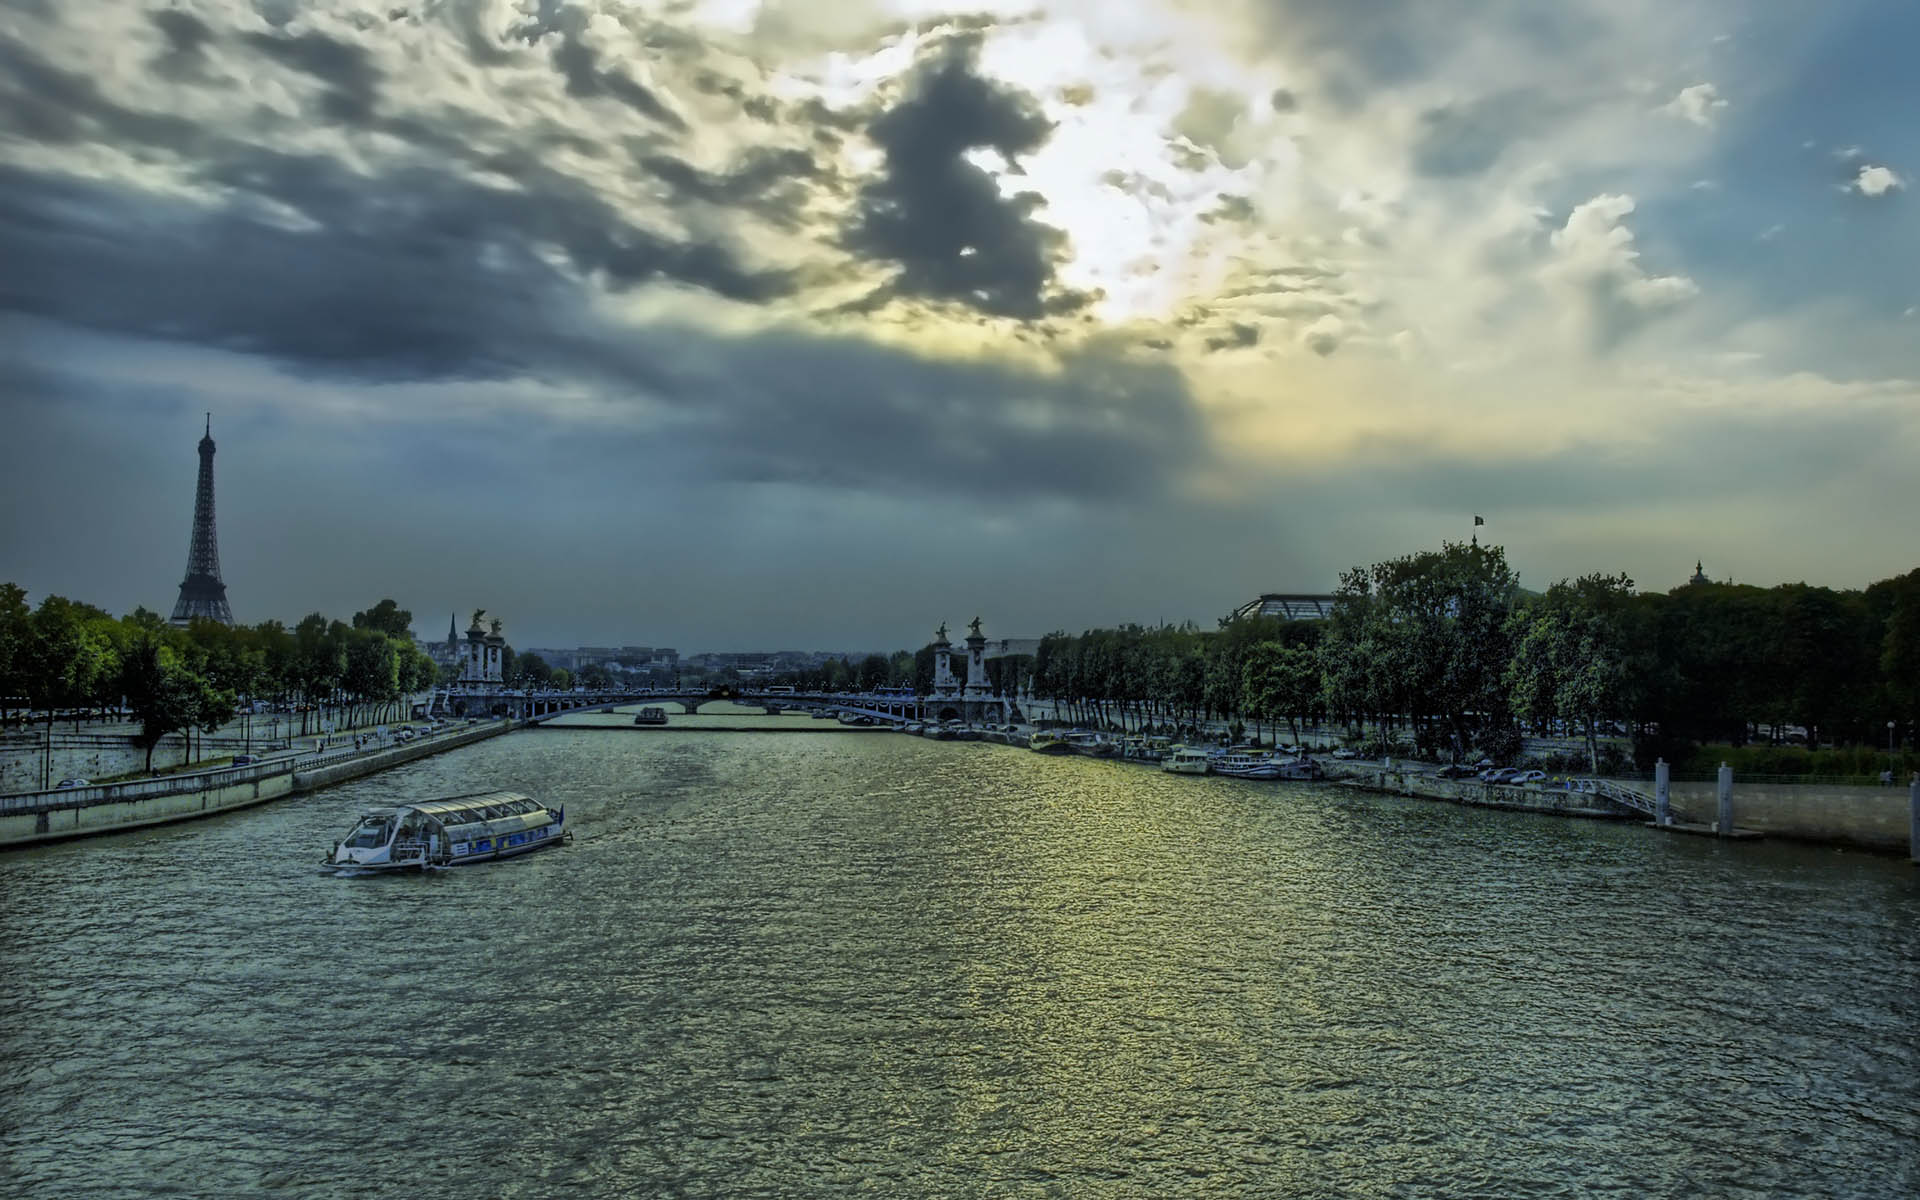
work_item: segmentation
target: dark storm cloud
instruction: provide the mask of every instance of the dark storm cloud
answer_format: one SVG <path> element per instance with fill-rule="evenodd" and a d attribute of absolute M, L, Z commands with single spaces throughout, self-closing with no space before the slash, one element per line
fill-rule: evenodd
<path fill-rule="evenodd" d="M 1116 344 L 1063 354 L 1051 370 L 928 357 L 850 337 L 775 330 L 737 339 L 663 328 L 608 342 L 601 365 L 616 373 L 632 361 L 653 372 L 651 400 L 675 411 L 665 430 L 637 435 L 631 445 L 596 433 L 597 449 L 581 446 L 580 453 L 627 461 L 640 454 L 697 462 L 700 477 L 724 482 L 779 483 L 907 496 L 957 495 L 989 502 L 1044 497 L 1096 501 L 1144 498 L 1163 493 L 1177 474 L 1207 453 L 1199 416 L 1180 370 Z"/>
<path fill-rule="evenodd" d="M 287 68 L 307 75 L 326 86 L 321 108 L 330 118 L 347 124 L 364 125 L 372 121 L 378 100 L 381 76 L 364 48 L 312 31 L 295 35 L 254 33 L 243 35 L 241 41 Z"/>
<path fill-rule="evenodd" d="M 551 52 L 551 61 L 564 78 L 567 94 L 583 99 L 611 97 L 660 124 L 677 131 L 685 131 L 685 123 L 650 90 L 616 67 L 602 67 L 597 52 L 583 40 L 590 13 L 580 7 L 567 7 L 552 15 L 550 27 L 557 40 Z"/>
<path fill-rule="evenodd" d="M 186 148 L 199 140 L 198 130 L 191 122 L 169 115 L 131 109 L 108 100 L 91 78 L 49 63 L 20 42 L 0 36 L 0 129 L 27 140 L 52 145 L 63 145 L 98 139 L 173 150 Z"/>
<path fill-rule="evenodd" d="M 863 188 L 859 216 L 845 239 L 853 251 L 898 267 L 893 283 L 873 300 L 899 295 L 954 301 L 992 315 L 1032 319 L 1082 308 L 1089 297 L 1055 288 L 1054 264 L 1067 253 L 1067 238 L 1060 230 L 1034 219 L 1045 200 L 1032 192 L 1003 197 L 993 176 L 964 158 L 970 150 L 992 148 L 1017 167 L 1018 156 L 1043 144 L 1053 128 L 1031 97 L 984 79 L 974 72 L 978 41 L 968 36 L 944 39 L 914 71 L 903 99 L 874 118 L 866 131 L 886 158 L 883 176 Z"/>
<path fill-rule="evenodd" d="M 785 228 L 795 227 L 806 196 L 802 186 L 821 179 L 823 172 L 811 154 L 796 148 L 755 147 L 747 151 L 725 172 L 706 172 L 679 158 L 664 154 L 642 154 L 639 165 L 670 186 L 676 199 L 750 211 L 765 220 Z"/>
<path fill-rule="evenodd" d="M 170 54 L 184 56 L 197 56 L 199 51 L 215 37 L 210 27 L 193 15 L 177 9 L 164 9 L 149 14 L 151 20 L 167 40 Z"/>
<path fill-rule="evenodd" d="M 1256 325 L 1244 322 L 1230 322 L 1225 333 L 1207 337 L 1205 344 L 1209 351 L 1216 351 L 1249 347 L 1258 343 L 1260 336 L 1260 328 Z"/>
<path fill-rule="evenodd" d="M 578 303 L 579 287 L 545 252 L 557 248 L 576 273 L 594 275 L 616 288 L 657 280 L 677 280 L 745 301 L 765 301 L 788 287 L 780 275 L 747 271 L 718 246 L 670 241 L 630 226 L 592 191 L 526 166 L 517 189 L 494 187 L 423 166 L 389 172 L 373 183 L 332 159 L 232 147 L 227 156 L 204 167 L 203 178 L 237 193 L 235 204 L 215 210 L 123 192 L 109 185 L 0 167 L 0 259 L 10 266 L 0 285 L 0 307 L 101 329 L 196 342 L 274 355 L 303 368 L 370 376 L 507 375 L 540 362 L 534 343 Z M 297 226 L 268 214 L 260 199 L 288 207 L 305 219 Z"/>

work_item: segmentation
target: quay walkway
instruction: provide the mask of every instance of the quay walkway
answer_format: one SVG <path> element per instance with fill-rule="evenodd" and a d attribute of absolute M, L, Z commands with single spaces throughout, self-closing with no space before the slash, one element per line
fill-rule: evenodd
<path fill-rule="evenodd" d="M 408 741 L 379 740 L 357 747 L 350 743 L 301 756 L 283 755 L 250 765 L 189 772 L 127 782 L 0 796 L 0 849 L 109 833 L 196 818 L 252 806 L 295 793 L 304 793 L 508 732 L 516 724 L 509 719 L 459 725 Z"/>

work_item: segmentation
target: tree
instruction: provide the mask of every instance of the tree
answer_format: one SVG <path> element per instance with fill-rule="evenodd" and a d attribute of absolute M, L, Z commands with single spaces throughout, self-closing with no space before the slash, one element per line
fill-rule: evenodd
<path fill-rule="evenodd" d="M 345 668 L 341 682 L 343 689 L 360 704 L 385 707 L 399 696 L 399 661 L 392 642 L 385 634 L 363 629 L 352 630 L 347 640 L 345 650 Z"/>
<path fill-rule="evenodd" d="M 511 678 L 516 685 L 528 688 L 544 689 L 550 685 L 552 669 L 539 655 L 528 652 L 517 655 L 514 660 L 514 672 Z"/>
<path fill-rule="evenodd" d="M 869 692 L 886 685 L 889 674 L 888 660 L 883 656 L 876 654 L 870 654 L 862 660 L 857 672 L 857 691 Z"/>
<path fill-rule="evenodd" d="M 1892 713 L 1911 728 L 1920 723 L 1920 568 L 1902 576 L 1873 585 L 1867 592 L 1872 607 L 1884 612 L 1878 664 Z"/>
<path fill-rule="evenodd" d="M 564 668 L 553 668 L 549 682 L 551 687 L 559 691 L 567 691 L 571 689 L 573 682 L 571 672 Z"/>
<path fill-rule="evenodd" d="M 1412 721 L 1416 743 L 1432 753 L 1446 742 L 1457 756 L 1466 746 L 1511 730 L 1505 675 L 1512 649 L 1507 620 L 1519 595 L 1518 583 L 1500 548 L 1448 543 L 1439 551 L 1427 551 L 1345 572 L 1322 645 L 1330 708 L 1354 717 L 1374 716 L 1390 737 L 1396 716 Z"/>
<path fill-rule="evenodd" d="M 400 609 L 394 600 L 387 598 L 380 601 L 370 609 L 355 613 L 352 618 L 352 627 L 381 633 L 396 640 L 411 641 L 412 613 L 408 610 Z"/>
<path fill-rule="evenodd" d="M 1248 656 L 1244 669 L 1243 707 L 1248 714 L 1268 722 L 1288 721 L 1294 742 L 1299 740 L 1299 720 L 1311 716 L 1319 701 L 1322 689 L 1319 657 L 1313 650 L 1276 641 L 1257 644 Z"/>
<path fill-rule="evenodd" d="M 26 602 L 26 592 L 15 583 L 0 583 L 0 722 L 8 717 L 14 698 L 25 696 L 29 689 L 25 676 L 28 648 L 32 636 L 31 611 Z"/>
<path fill-rule="evenodd" d="M 1573 582 L 1559 581 L 1538 601 L 1515 610 L 1509 620 L 1509 635 L 1515 644 L 1504 679 L 1514 713 L 1527 721 L 1569 720 L 1579 723 L 1585 735 L 1591 771 L 1599 773 L 1598 728 L 1600 721 L 1626 715 L 1635 703 L 1636 656 L 1630 641 L 1630 615 L 1634 600 L 1631 578 L 1593 574 Z"/>
<path fill-rule="evenodd" d="M 45 710 L 49 743 L 59 708 L 84 706 L 96 696 L 102 675 L 118 671 L 109 646 L 91 626 L 98 619 L 109 619 L 101 610 L 57 596 L 47 596 L 29 619 L 23 666 L 24 692 L 33 707 Z"/>
<path fill-rule="evenodd" d="M 185 668 L 175 647 L 166 643 L 161 634 L 143 630 L 132 645 L 121 673 L 121 685 L 141 729 L 133 740 L 145 753 L 145 773 L 152 774 L 154 748 L 167 735 L 190 730 L 198 724 L 206 701 L 206 682 Z"/>
<path fill-rule="evenodd" d="M 321 614 L 313 613 L 301 620 L 294 629 L 294 677 L 305 701 L 311 707 L 330 703 L 346 671 L 345 646 L 346 627 L 340 622 L 330 622 Z M 309 732 L 303 715 L 302 733 Z"/>

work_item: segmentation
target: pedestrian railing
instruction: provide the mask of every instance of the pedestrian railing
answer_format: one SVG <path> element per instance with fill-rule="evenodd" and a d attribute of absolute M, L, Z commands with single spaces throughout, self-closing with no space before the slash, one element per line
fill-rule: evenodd
<path fill-rule="evenodd" d="M 1656 814 L 1656 802 L 1653 796 L 1608 780 L 1592 778 L 1567 778 L 1564 785 L 1567 790 L 1598 796 L 1630 809 L 1652 816 Z"/>

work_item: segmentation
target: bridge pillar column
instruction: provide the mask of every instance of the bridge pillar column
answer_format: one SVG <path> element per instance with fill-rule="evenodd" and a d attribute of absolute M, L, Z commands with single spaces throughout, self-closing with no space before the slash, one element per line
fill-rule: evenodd
<path fill-rule="evenodd" d="M 1718 769 L 1717 788 L 1718 806 L 1717 810 L 1716 833 L 1723 837 L 1731 834 L 1733 829 L 1733 770 L 1727 763 L 1723 762 Z"/>
<path fill-rule="evenodd" d="M 1664 826 L 1672 824 L 1670 801 L 1670 765 L 1662 758 L 1657 760 L 1655 770 L 1655 821 L 1657 825 Z"/>

